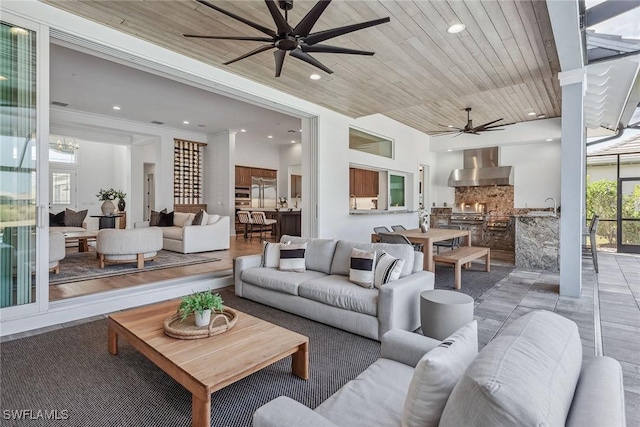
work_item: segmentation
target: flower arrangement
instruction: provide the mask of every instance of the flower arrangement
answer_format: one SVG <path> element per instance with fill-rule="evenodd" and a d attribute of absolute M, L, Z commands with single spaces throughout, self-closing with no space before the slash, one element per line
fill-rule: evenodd
<path fill-rule="evenodd" d="M 114 188 L 111 188 L 106 190 L 104 189 L 100 189 L 98 194 L 96 194 L 96 196 L 100 201 L 115 200 L 116 198 L 120 199 L 124 199 L 126 197 L 126 193 L 123 192 L 119 190 L 115 190 Z"/>
<path fill-rule="evenodd" d="M 420 205 L 419 209 L 417 210 L 419 221 L 419 223 L 423 223 L 426 222 L 428 223 L 430 215 L 428 211 L 424 206 Z"/>
<path fill-rule="evenodd" d="M 284 207 L 287 203 L 288 202 L 287 197 L 279 197 L 278 199 L 278 203 L 280 207 Z"/>

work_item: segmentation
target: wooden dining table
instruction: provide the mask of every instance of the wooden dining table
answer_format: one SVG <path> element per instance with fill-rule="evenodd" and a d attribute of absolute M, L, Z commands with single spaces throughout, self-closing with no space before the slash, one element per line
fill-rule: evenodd
<path fill-rule="evenodd" d="M 393 232 L 393 234 L 401 234 L 407 237 L 411 243 L 423 243 L 424 265 L 423 270 L 428 271 L 435 272 L 435 264 L 433 260 L 433 242 L 443 241 L 459 237 L 464 237 L 463 245 L 471 246 L 471 234 L 469 230 L 441 229 L 430 228 L 425 233 L 418 229 L 403 230 Z M 371 242 L 379 242 L 378 234 L 373 233 L 371 236 Z"/>

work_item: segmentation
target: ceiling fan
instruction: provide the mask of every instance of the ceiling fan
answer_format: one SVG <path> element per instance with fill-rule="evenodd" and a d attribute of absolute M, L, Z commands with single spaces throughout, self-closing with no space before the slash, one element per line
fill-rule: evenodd
<path fill-rule="evenodd" d="M 275 77 L 280 77 L 286 53 L 294 57 L 310 64 L 330 74 L 333 72 L 308 53 L 329 53 L 367 55 L 374 55 L 375 52 L 357 50 L 322 44 L 318 44 L 338 36 L 391 21 L 389 17 L 364 22 L 312 33 L 311 30 L 329 4 L 331 0 L 320 0 L 294 28 L 288 24 L 288 11 L 293 8 L 293 0 L 278 0 L 278 6 L 274 0 L 264 0 L 277 27 L 275 31 L 223 9 L 205 0 L 195 0 L 200 3 L 256 29 L 270 37 L 249 37 L 215 36 L 184 34 L 184 37 L 194 38 L 243 41 L 254 41 L 270 43 L 261 46 L 239 57 L 223 63 L 227 65 L 273 48 L 278 49 L 274 52 L 275 62 Z M 284 10 L 284 17 L 277 8 Z"/>
<path fill-rule="evenodd" d="M 448 126 L 440 125 L 438 126 L 447 127 L 453 130 L 446 131 L 441 131 L 434 134 L 433 136 L 440 136 L 455 133 L 459 133 L 454 138 L 464 133 L 478 135 L 480 135 L 480 132 L 491 131 L 500 131 L 505 129 L 496 129 L 499 127 L 504 126 L 507 124 L 497 125 L 492 125 L 504 119 L 502 118 L 477 126 L 473 127 L 472 121 L 470 117 L 471 107 L 468 107 L 464 109 L 467 113 L 467 123 L 464 128 L 460 128 L 452 126 Z"/>

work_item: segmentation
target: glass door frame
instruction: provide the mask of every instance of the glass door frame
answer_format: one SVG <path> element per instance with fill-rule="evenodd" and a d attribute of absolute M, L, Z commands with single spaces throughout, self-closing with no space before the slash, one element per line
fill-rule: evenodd
<path fill-rule="evenodd" d="M 617 253 L 636 253 L 640 254 L 640 245 L 624 244 L 622 239 L 623 227 L 623 222 L 631 221 L 640 223 L 640 218 L 623 218 L 622 213 L 622 204 L 623 200 L 622 187 L 623 182 L 631 182 L 635 181 L 640 183 L 640 177 L 630 177 L 620 178 L 619 176 L 617 184 Z M 619 161 L 619 155 L 618 157 L 618 163 Z"/>
<path fill-rule="evenodd" d="M 49 257 L 48 214 L 49 184 L 48 150 L 49 130 L 49 71 L 50 67 L 49 54 L 49 27 L 7 12 L 3 11 L 1 21 L 36 32 L 36 156 L 36 251 L 35 284 L 35 302 L 26 304 L 6 307 L 0 309 L 0 321 L 24 317 L 29 315 L 47 311 L 49 307 L 49 278 L 48 261 Z"/>

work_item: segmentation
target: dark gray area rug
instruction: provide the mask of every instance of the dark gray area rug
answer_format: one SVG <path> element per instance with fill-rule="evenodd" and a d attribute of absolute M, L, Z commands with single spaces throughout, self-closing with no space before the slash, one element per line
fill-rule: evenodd
<path fill-rule="evenodd" d="M 57 411 L 59 416 L 66 409 L 67 420 L 2 420 L 2 426 L 98 426 L 102 427 L 121 426 L 191 426 L 191 395 L 179 384 L 121 339 L 117 357 L 107 352 L 107 324 L 105 319 L 0 344 L 1 369 L 0 398 L 2 410 L 31 410 L 34 417 L 38 410 Z M 221 291 L 225 304 L 310 337 L 310 377 L 307 382 L 291 374 L 291 358 L 286 358 L 217 392 L 212 395 L 211 426 L 249 426 L 254 411 L 263 404 L 281 395 L 286 395 L 310 407 L 314 408 L 365 369 L 379 357 L 380 346 L 378 342 L 246 300 L 236 297 L 231 291 Z"/>
<path fill-rule="evenodd" d="M 60 261 L 60 273 L 56 274 L 50 273 L 49 278 L 50 285 L 60 284 L 120 275 L 136 272 L 148 271 L 180 266 L 216 261 L 221 260 L 214 256 L 215 252 L 210 252 L 191 254 L 185 254 L 163 250 L 159 251 L 157 257 L 152 261 L 145 261 L 144 269 L 138 269 L 135 262 L 107 264 L 104 269 L 99 268 L 99 264 L 95 251 L 91 250 L 87 252 L 78 252 L 76 248 L 68 248 L 65 258 Z"/>
<path fill-rule="evenodd" d="M 461 292 L 471 296 L 476 300 L 497 283 L 508 275 L 513 271 L 514 267 L 496 266 L 491 265 L 491 272 L 484 272 L 484 263 L 478 264 L 472 263 L 470 269 L 462 269 L 461 282 Z M 447 289 L 454 290 L 454 277 L 455 271 L 453 266 L 444 264 L 437 264 L 435 272 L 435 289 Z"/>

